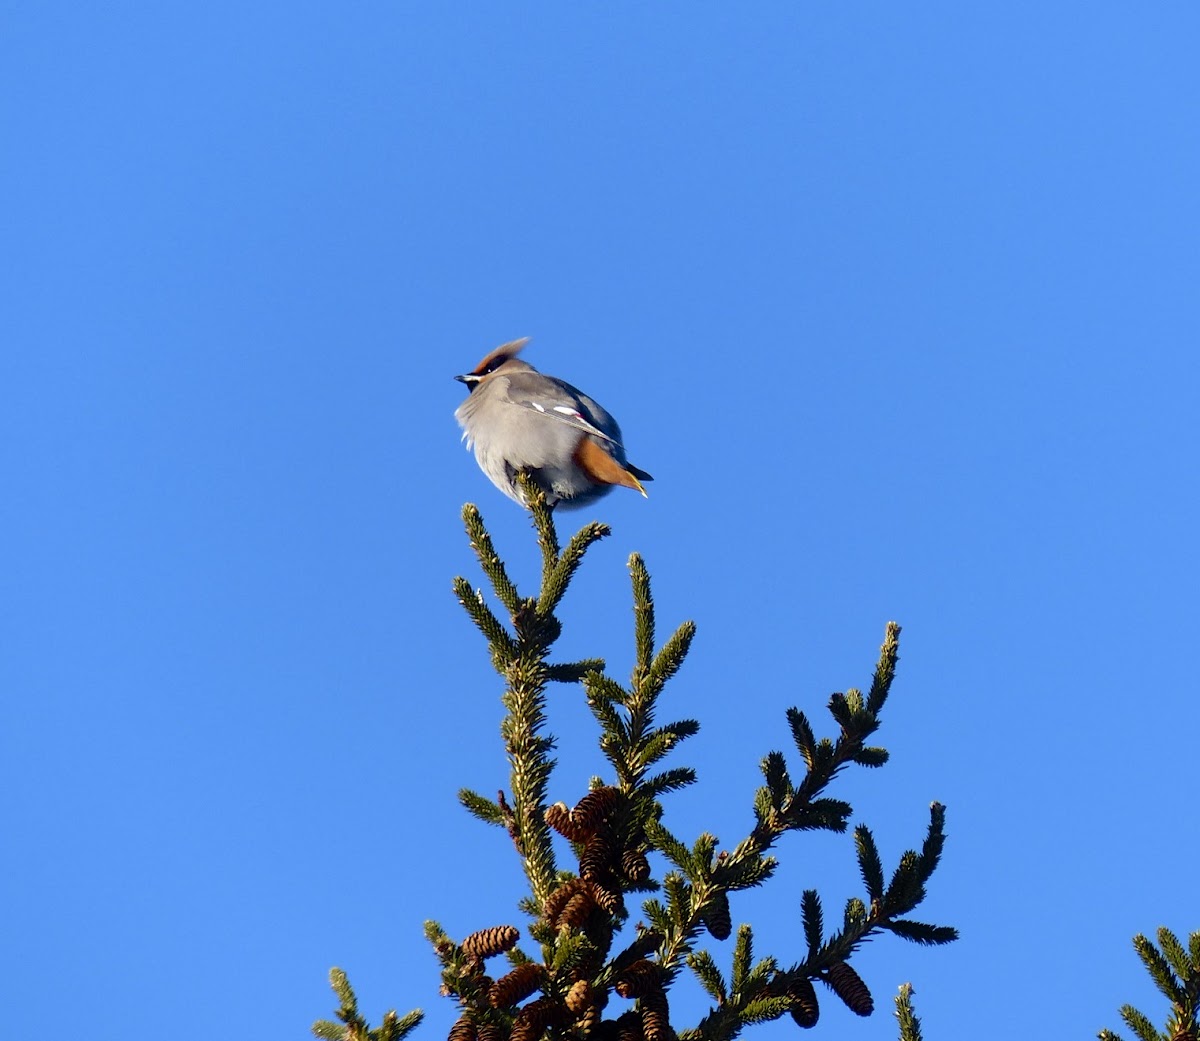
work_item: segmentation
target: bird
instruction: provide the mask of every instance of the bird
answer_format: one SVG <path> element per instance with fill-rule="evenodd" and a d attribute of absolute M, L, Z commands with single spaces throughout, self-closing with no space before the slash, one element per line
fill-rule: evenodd
<path fill-rule="evenodd" d="M 543 374 L 518 356 L 529 340 L 525 338 L 505 343 L 488 354 L 471 372 L 453 377 L 466 385 L 469 394 L 454 414 L 481 470 L 503 494 L 526 507 L 526 495 L 517 478 L 522 471 L 545 493 L 547 505 L 568 509 L 591 504 L 619 485 L 647 495 L 642 482 L 653 480 L 649 474 L 627 462 L 617 421 L 593 399 L 565 381 Z"/>

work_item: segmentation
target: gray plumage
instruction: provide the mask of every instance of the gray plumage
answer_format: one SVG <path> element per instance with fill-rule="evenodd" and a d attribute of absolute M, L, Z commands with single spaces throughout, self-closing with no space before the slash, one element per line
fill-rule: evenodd
<path fill-rule="evenodd" d="M 617 421 L 595 400 L 564 381 L 543 374 L 516 357 L 526 340 L 506 344 L 489 354 L 473 372 L 455 378 L 469 386 L 469 395 L 454 413 L 481 469 L 503 493 L 524 506 L 524 498 L 515 476 L 524 469 L 545 492 L 549 503 L 572 509 L 593 502 L 619 484 L 644 492 L 640 482 L 652 478 L 627 462 Z"/>

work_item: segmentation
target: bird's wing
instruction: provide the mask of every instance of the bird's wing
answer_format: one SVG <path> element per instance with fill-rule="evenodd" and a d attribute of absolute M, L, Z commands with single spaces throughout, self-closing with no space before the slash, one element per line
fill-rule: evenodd
<path fill-rule="evenodd" d="M 617 439 L 596 425 L 589 416 L 590 411 L 574 389 L 556 379 L 537 373 L 517 373 L 507 377 L 508 384 L 506 397 L 509 403 L 545 416 L 549 419 L 568 425 L 621 447 Z"/>

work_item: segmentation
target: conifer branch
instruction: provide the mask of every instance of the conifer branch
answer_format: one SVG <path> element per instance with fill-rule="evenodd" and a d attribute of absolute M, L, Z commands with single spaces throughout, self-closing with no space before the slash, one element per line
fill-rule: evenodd
<path fill-rule="evenodd" d="M 635 618 L 635 670 L 633 681 L 635 686 L 650 669 L 654 654 L 655 624 L 654 606 L 650 588 L 649 574 L 642 557 L 638 553 L 630 556 L 629 565 L 633 587 L 633 594 Z"/>
<path fill-rule="evenodd" d="M 771 753 L 761 763 L 766 783 L 755 799 L 756 826 L 731 854 L 721 856 L 710 871 L 681 855 L 685 848 L 679 843 L 660 840 L 656 831 L 650 834 L 684 874 L 675 882 L 676 897 L 667 905 L 667 938 L 659 954 L 668 974 L 680 956 L 690 959 L 700 923 L 705 925 L 724 894 L 761 882 L 773 872 L 774 859 L 765 855 L 783 832 L 814 829 L 844 831 L 852 810 L 849 804 L 823 794 L 836 775 L 850 762 L 875 767 L 886 761 L 887 751 L 864 744 L 880 725 L 878 715 L 888 695 L 898 659 L 899 626 L 889 622 L 868 697 L 853 689 L 831 697 L 828 707 L 841 732 L 835 740 L 816 739 L 805 715 L 796 708 L 787 713 L 792 736 L 806 767 L 805 777 L 795 785 L 780 753 Z M 870 903 L 854 898 L 848 901 L 841 931 L 824 941 L 820 903 L 815 892 L 806 892 L 801 908 L 808 951 L 805 960 L 775 974 L 765 994 L 736 1010 L 729 1004 L 716 1010 L 687 1035 L 708 1041 L 724 1041 L 738 1032 L 743 1024 L 791 1012 L 800 1026 L 813 1026 L 817 1012 L 815 995 L 810 997 L 812 980 L 822 980 L 856 1013 L 867 1016 L 874 1007 L 868 988 L 847 963 L 855 950 L 874 935 L 886 931 L 922 944 L 944 944 L 958 938 L 955 929 L 899 918 L 925 899 L 925 885 L 939 861 L 944 842 L 944 806 L 931 804 L 930 825 L 920 852 L 905 852 L 886 887 L 878 851 L 869 830 L 860 825 L 855 834 L 861 872 Z M 681 919 L 680 907 L 692 912 Z"/>
<path fill-rule="evenodd" d="M 585 659 L 578 662 L 547 665 L 547 678 L 553 682 L 568 683 L 576 683 L 581 682 L 587 674 L 593 672 L 602 673 L 605 667 L 605 661 L 601 659 Z"/>
<path fill-rule="evenodd" d="M 866 710 L 873 717 L 878 715 L 887 699 L 894 678 L 899 657 L 899 636 L 902 628 L 892 620 L 885 626 L 885 638 L 881 648 L 880 656 L 866 702 Z"/>
<path fill-rule="evenodd" d="M 1200 1036 L 1200 931 L 1191 933 L 1187 951 L 1175 934 L 1165 927 L 1160 927 L 1157 932 L 1158 947 L 1144 935 L 1139 934 L 1132 939 L 1135 950 L 1159 990 L 1171 1004 L 1171 1012 L 1162 1032 L 1156 1030 L 1147 1016 L 1131 1005 L 1125 1004 L 1118 1010 L 1125 1023 L 1141 1041 L 1196 1041 Z M 1121 1041 L 1119 1035 L 1107 1030 L 1101 1030 L 1098 1035 L 1101 1041 Z"/>
<path fill-rule="evenodd" d="M 459 791 L 458 796 L 460 804 L 478 819 L 490 824 L 506 827 L 509 820 L 502 807 L 495 801 L 488 799 L 470 789 L 464 788 Z"/>
<path fill-rule="evenodd" d="M 538 533 L 538 545 L 541 550 L 541 588 L 546 590 L 551 583 L 551 573 L 558 563 L 559 550 L 558 545 L 558 531 L 554 530 L 553 506 L 546 506 L 546 495 L 527 474 L 517 474 L 517 481 L 529 507 L 529 512 L 533 519 L 534 530 Z"/>
<path fill-rule="evenodd" d="M 582 561 L 587 549 L 596 542 L 610 534 L 612 530 L 606 525 L 591 522 L 574 535 L 553 565 L 546 574 L 538 601 L 538 613 L 549 614 L 557 607 Z"/>
<path fill-rule="evenodd" d="M 540 488 L 522 477 L 543 558 L 542 585 L 537 598 L 523 598 L 509 577 L 476 506 L 464 506 L 463 516 L 470 544 L 511 620 L 511 633 L 464 578 L 455 579 L 454 592 L 487 641 L 494 666 L 507 682 L 502 701 L 506 714 L 500 726 L 510 765 L 511 805 L 491 802 L 464 789 L 459 798 L 470 812 L 488 822 L 505 824 L 523 860 L 535 906 L 543 905 L 556 884 L 555 858 L 545 814 L 548 783 L 555 764 L 550 754 L 554 746 L 554 737 L 544 734 L 546 686 L 550 681 L 573 682 L 604 665 L 599 659 L 554 665 L 545 660 L 562 627 L 554 613 L 588 548 L 609 532 L 605 525 L 591 524 L 580 530 L 561 553 L 552 513 Z"/>
<path fill-rule="evenodd" d="M 508 576 L 504 563 L 496 552 L 491 538 L 484 524 L 479 509 L 472 504 L 466 504 L 463 509 L 462 514 L 470 543 L 478 558 L 482 569 L 492 584 L 498 598 L 510 614 L 515 614 L 521 606 L 521 599 L 514 584 Z"/>
<path fill-rule="evenodd" d="M 825 791 L 847 764 L 877 767 L 887 762 L 887 750 L 865 743 L 876 729 L 896 671 L 899 627 L 889 622 L 869 693 L 850 689 L 828 701 L 839 735 L 817 740 L 807 718 L 797 708 L 787 712 L 792 738 L 805 767 L 795 780 L 782 753 L 772 751 L 761 761 L 765 784 L 754 796 L 755 827 L 731 851 L 718 852 L 718 838 L 703 831 L 690 847 L 664 825 L 661 796 L 695 782 L 695 770 L 685 765 L 650 772 L 700 727 L 692 718 L 657 723 L 658 698 L 683 665 L 697 629 L 686 621 L 659 647 L 649 571 L 637 553 L 629 559 L 634 615 L 634 662 L 627 688 L 605 674 L 601 658 L 553 664 L 547 658 L 562 629 L 556 612 L 589 547 L 610 532 L 604 524 L 586 524 L 561 549 L 551 510 L 537 485 L 520 475 L 543 561 L 538 596 L 521 597 L 475 506 L 462 511 L 468 538 L 508 623 L 465 578 L 455 578 L 454 592 L 486 641 L 493 665 L 504 680 L 502 734 L 510 769 L 510 794 L 500 791 L 494 801 L 466 787 L 458 799 L 473 816 L 506 830 L 523 862 L 530 893 L 517 905 L 532 918 L 527 932 L 542 948 L 539 962 L 520 950 L 516 926 L 495 925 L 455 942 L 433 921 L 425 929 L 442 969 L 442 992 L 458 1001 L 462 1013 L 449 1034 L 451 1041 L 617 1041 L 731 1041 L 748 1025 L 789 1015 L 804 1029 L 817 1023 L 819 1008 L 813 982 L 820 980 L 857 1015 L 873 1010 L 872 994 L 848 962 L 855 950 L 875 933 L 888 931 L 916 943 L 941 944 L 956 938 L 955 930 L 902 918 L 921 901 L 944 844 L 944 810 L 935 802 L 924 844 L 902 855 L 887 884 L 875 840 L 864 824 L 854 830 L 866 898 L 848 900 L 840 930 L 826 939 L 821 904 L 815 891 L 805 891 L 801 904 L 805 959 L 785 969 L 770 955 L 754 960 L 751 926 L 739 925 L 728 980 L 699 939 L 706 933 L 720 943 L 734 934 L 730 895 L 769 880 L 777 864 L 769 849 L 786 831 L 846 830 L 853 808 Z M 546 731 L 547 684 L 581 682 L 600 729 L 599 746 L 612 768 L 612 781 L 596 777 L 574 807 L 548 799 L 555 741 Z M 313 1030 L 332 1041 L 398 1041 L 421 1017 L 389 1013 L 374 1031 L 360 1017 L 343 974 L 336 981 L 342 1025 L 324 1020 Z M 669 989 L 684 966 L 689 966 L 716 1005 L 696 1027 L 676 1034 L 670 1022 Z M 623 948 L 613 944 L 628 919 L 625 895 L 661 889 L 642 905 L 647 922 Z M 557 869 L 552 832 L 558 832 L 578 861 L 578 873 Z M 674 867 L 655 880 L 648 855 L 657 851 Z M 612 996 L 635 1002 L 632 1008 L 603 1015 Z M 1182 947 L 1165 945 L 1163 964 L 1178 965 Z M 508 969 L 490 973 L 484 963 L 504 953 Z"/>
<path fill-rule="evenodd" d="M 899 988 L 899 992 L 895 1000 L 896 1010 L 895 1015 L 900 1025 L 899 1041 L 922 1041 L 922 1037 L 919 1018 L 915 1014 L 911 1001 L 913 990 L 911 983 L 905 983 Z"/>
<path fill-rule="evenodd" d="M 741 924 L 738 929 L 732 959 L 730 978 L 734 991 L 746 991 L 749 980 L 749 975 L 753 958 L 753 938 L 751 925 Z"/>
<path fill-rule="evenodd" d="M 872 902 L 882 901 L 884 893 L 883 870 L 878 851 L 870 831 L 866 826 L 861 825 L 855 829 L 855 840 L 860 869 L 865 887 Z"/>
<path fill-rule="evenodd" d="M 418 1009 L 399 1017 L 394 1009 L 387 1012 L 378 1028 L 371 1029 L 366 1019 L 359 1013 L 355 995 L 346 975 L 341 969 L 335 967 L 330 972 L 330 984 L 340 1002 L 340 1008 L 335 1012 L 341 1024 L 326 1020 L 318 1020 L 313 1024 L 312 1031 L 316 1037 L 332 1041 L 399 1041 L 414 1029 L 423 1019 L 423 1012 Z"/>
<path fill-rule="evenodd" d="M 456 577 L 453 581 L 453 589 L 459 601 L 488 642 L 492 657 L 493 664 L 497 671 L 503 674 L 509 666 L 515 652 L 514 642 L 507 631 L 486 604 L 481 591 L 474 589 L 463 577 Z"/>

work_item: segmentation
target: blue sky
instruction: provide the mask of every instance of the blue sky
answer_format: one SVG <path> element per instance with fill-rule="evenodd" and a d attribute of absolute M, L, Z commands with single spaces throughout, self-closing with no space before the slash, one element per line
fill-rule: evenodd
<path fill-rule="evenodd" d="M 457 808 L 455 790 L 503 785 L 498 677 L 449 588 L 455 573 L 481 582 L 458 521 L 462 502 L 478 502 L 516 576 L 532 583 L 538 566 L 526 518 L 482 478 L 457 438 L 458 374 L 503 340 L 532 335 L 529 361 L 588 390 L 620 418 L 631 460 L 656 476 L 648 501 L 622 491 L 564 522 L 605 519 L 615 535 L 594 550 L 565 603 L 561 656 L 603 656 L 624 677 L 633 654 L 626 557 L 639 550 L 651 567 L 663 633 L 693 617 L 700 635 L 662 710 L 704 724 L 673 762 L 697 766 L 702 783 L 669 802 L 667 822 L 688 840 L 707 827 L 730 846 L 747 831 L 760 756 L 788 744 L 784 710 L 798 704 L 823 724 L 828 693 L 867 683 L 887 619 L 903 623 L 902 663 L 881 736 L 893 762 L 842 787 L 892 863 L 922 836 L 931 799 L 948 805 L 949 844 L 921 916 L 960 928 L 961 942 L 935 951 L 883 938 L 855 960 L 880 1009 L 863 1022 L 826 1000 L 822 1027 L 829 1036 L 891 1038 L 890 995 L 912 980 L 927 1036 L 1092 1036 L 1129 999 L 1161 1021 L 1163 1010 L 1128 945 L 1135 931 L 1200 929 L 1195 808 L 1196 403 L 1200 398 L 1200 125 L 1194 5 L 570 5 L 66 4 L 6 4 L 0 38 L 3 218 L 0 379 L 3 736 L 6 1033 L 35 1037 L 50 1019 L 110 1039 L 166 1023 L 179 1041 L 232 1031 L 294 1039 L 333 1007 L 326 970 L 345 967 L 367 1012 L 425 1007 L 424 1037 L 442 1037 L 452 1018 L 420 925 L 435 916 L 455 935 L 516 918 L 519 868 L 506 839 Z M 817 885 L 832 911 L 859 891 L 849 836 L 785 841 L 778 880 L 732 908 L 760 928 L 759 951 L 799 957 L 799 891 Z M 562 757 L 553 796 L 576 800 L 600 764 L 579 690 L 556 688 L 550 709 Z"/>

